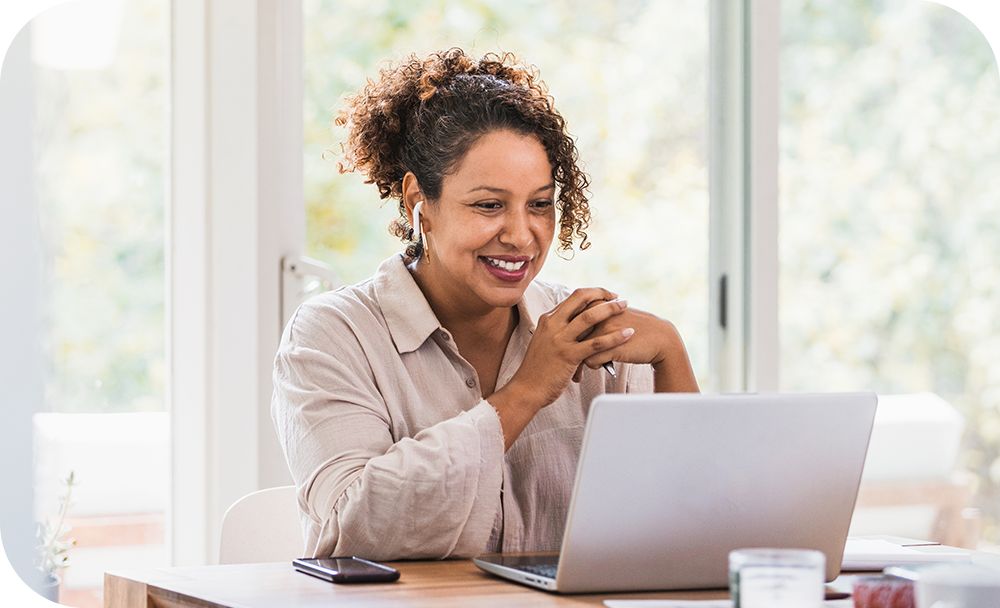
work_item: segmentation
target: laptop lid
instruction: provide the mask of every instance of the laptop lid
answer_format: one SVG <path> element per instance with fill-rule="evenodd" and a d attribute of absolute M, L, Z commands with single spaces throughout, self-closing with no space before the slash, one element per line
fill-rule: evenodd
<path fill-rule="evenodd" d="M 686 394 L 602 395 L 594 400 L 589 414 L 556 577 L 556 589 L 561 592 L 632 591 L 726 587 L 728 576 L 728 554 L 732 549 L 750 547 L 788 547 L 817 549 L 827 555 L 826 580 L 838 576 L 876 409 L 876 396 L 871 393 L 848 394 L 750 395 L 707 396 Z"/>

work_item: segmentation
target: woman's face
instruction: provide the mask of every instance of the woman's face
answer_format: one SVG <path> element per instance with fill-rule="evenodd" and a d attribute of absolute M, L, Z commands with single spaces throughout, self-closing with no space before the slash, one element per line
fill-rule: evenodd
<path fill-rule="evenodd" d="M 481 309 L 514 306 L 542 267 L 554 235 L 555 225 L 554 197 L 555 193 L 552 171 L 545 149 L 536 137 L 503 130 L 485 134 L 471 147 L 454 172 L 444 177 L 440 199 L 423 207 L 424 231 L 429 253 L 429 263 L 421 263 L 419 271 L 439 294 L 449 298 L 450 303 L 464 308 Z"/>

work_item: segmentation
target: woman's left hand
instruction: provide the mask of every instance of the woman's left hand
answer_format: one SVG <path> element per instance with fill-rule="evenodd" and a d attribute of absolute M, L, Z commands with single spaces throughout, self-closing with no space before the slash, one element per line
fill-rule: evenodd
<path fill-rule="evenodd" d="M 615 348 L 596 354 L 584 360 L 584 364 L 593 369 L 599 369 L 605 362 L 615 361 L 639 364 L 651 364 L 656 374 L 656 392 L 698 392 L 698 386 L 682 338 L 673 323 L 650 313 L 633 308 L 629 308 L 619 314 L 606 320 L 594 328 L 594 332 L 607 332 L 631 328 L 636 331 L 629 340 Z"/>

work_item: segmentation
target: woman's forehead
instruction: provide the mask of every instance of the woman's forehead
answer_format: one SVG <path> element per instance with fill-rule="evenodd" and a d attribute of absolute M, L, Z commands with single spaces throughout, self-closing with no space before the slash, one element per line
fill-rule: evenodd
<path fill-rule="evenodd" d="M 445 177 L 443 185 L 445 189 L 459 195 L 477 188 L 483 188 L 506 191 L 514 194 L 526 192 L 531 193 L 550 186 L 552 182 L 552 168 L 545 149 L 537 137 L 508 131 L 496 131 L 483 136 L 473 145 L 458 164 L 455 170 Z"/>

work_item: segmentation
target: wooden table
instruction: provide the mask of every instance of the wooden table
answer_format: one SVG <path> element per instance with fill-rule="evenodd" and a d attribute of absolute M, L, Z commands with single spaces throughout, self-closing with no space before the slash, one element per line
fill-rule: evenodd
<path fill-rule="evenodd" d="M 700 591 L 562 596 L 526 587 L 494 577 L 481 571 L 469 560 L 417 561 L 392 563 L 402 573 L 399 582 L 384 584 L 336 585 L 296 572 L 289 563 L 277 563 L 169 568 L 105 573 L 105 608 L 178 608 L 187 607 L 210 608 L 320 608 L 361 606 L 375 608 L 414 606 L 495 607 L 600 605 L 607 598 L 716 599 L 729 597 L 725 591 Z"/>

